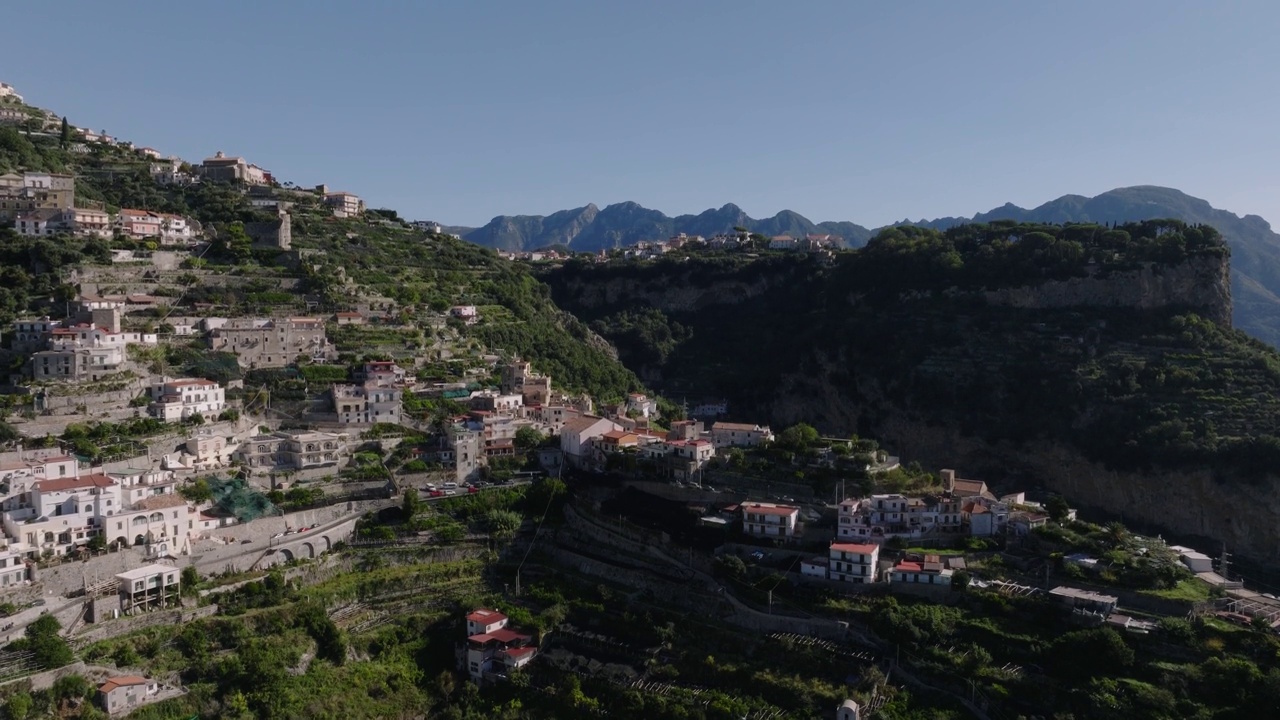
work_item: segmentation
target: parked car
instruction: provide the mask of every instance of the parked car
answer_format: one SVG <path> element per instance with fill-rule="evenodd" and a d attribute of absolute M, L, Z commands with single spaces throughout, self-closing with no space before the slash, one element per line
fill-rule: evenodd
<path fill-rule="evenodd" d="M 445 492 L 440 490 L 433 490 L 429 492 L 429 497 L 443 497 L 445 494 Z"/>
<path fill-rule="evenodd" d="M 468 493 L 471 494 L 478 493 L 479 490 L 480 489 L 474 486 L 469 486 L 467 489 Z"/>

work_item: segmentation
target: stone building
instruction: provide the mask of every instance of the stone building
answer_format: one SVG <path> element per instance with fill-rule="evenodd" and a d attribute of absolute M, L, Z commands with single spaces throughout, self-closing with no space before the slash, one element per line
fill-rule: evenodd
<path fill-rule="evenodd" d="M 236 353 L 240 367 L 248 368 L 284 367 L 295 361 L 300 354 L 315 359 L 325 359 L 329 348 L 323 321 L 316 318 L 283 318 L 275 319 L 257 318 L 230 320 L 210 331 L 210 346 L 212 350 Z"/>

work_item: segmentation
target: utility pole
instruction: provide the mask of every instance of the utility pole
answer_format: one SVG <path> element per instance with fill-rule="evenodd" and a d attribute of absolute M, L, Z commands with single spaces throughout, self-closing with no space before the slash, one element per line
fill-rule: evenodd
<path fill-rule="evenodd" d="M 772 595 L 773 591 L 772 589 L 768 591 L 768 613 L 772 615 Z"/>

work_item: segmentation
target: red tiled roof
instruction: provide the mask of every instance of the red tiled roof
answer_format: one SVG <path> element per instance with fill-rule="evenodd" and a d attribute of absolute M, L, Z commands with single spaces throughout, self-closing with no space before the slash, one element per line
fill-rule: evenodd
<path fill-rule="evenodd" d="M 471 642 L 483 644 L 492 641 L 496 641 L 503 644 L 508 644 L 520 641 L 527 641 L 531 640 L 531 636 L 525 635 L 506 628 L 502 628 L 489 633 L 484 633 L 471 636 L 467 639 Z"/>
<path fill-rule="evenodd" d="M 110 487 L 116 484 L 111 478 L 101 474 L 92 474 L 76 478 L 61 478 L 39 481 L 34 485 L 40 492 L 53 492 L 77 489 Z"/>
<path fill-rule="evenodd" d="M 508 619 L 505 615 L 495 610 L 481 608 L 469 613 L 466 617 L 466 621 L 488 624 Z"/>
<path fill-rule="evenodd" d="M 922 572 L 923 568 L 920 563 L 912 562 L 902 561 L 895 565 L 893 569 L 894 571 L 915 572 Z"/>
<path fill-rule="evenodd" d="M 536 652 L 536 648 L 532 646 L 524 646 L 526 647 L 510 648 L 503 651 L 506 656 L 514 658 L 518 658 L 535 653 Z"/>
<path fill-rule="evenodd" d="M 100 692 L 108 693 L 115 689 L 128 686 L 145 685 L 148 681 L 147 679 L 139 676 L 117 676 L 109 679 L 98 688 Z"/>
<path fill-rule="evenodd" d="M 878 550 L 878 546 L 871 544 L 845 543 L 832 543 L 830 549 L 836 551 L 863 554 L 870 554 L 874 553 Z"/>

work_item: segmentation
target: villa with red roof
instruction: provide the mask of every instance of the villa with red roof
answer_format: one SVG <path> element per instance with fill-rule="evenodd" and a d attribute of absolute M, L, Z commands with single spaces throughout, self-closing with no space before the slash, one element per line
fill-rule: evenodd
<path fill-rule="evenodd" d="M 508 617 L 495 610 L 480 608 L 466 615 L 467 632 L 466 661 L 469 676 L 476 684 L 505 678 L 507 673 L 526 665 L 537 655 L 537 648 L 532 642 L 532 637 L 515 631 L 507 627 Z"/>

